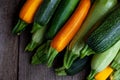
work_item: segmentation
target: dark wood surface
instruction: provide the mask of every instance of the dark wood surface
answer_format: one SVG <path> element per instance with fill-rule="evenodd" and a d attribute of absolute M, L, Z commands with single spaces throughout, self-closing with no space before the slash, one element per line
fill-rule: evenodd
<path fill-rule="evenodd" d="M 18 36 L 12 35 L 11 31 L 15 24 L 17 20 L 16 17 L 17 17 L 19 12 L 19 8 L 17 7 L 21 7 L 19 5 L 22 0 L 0 0 L 0 80 L 85 80 L 85 75 L 86 77 L 87 70 L 85 69 L 81 72 L 75 75 L 76 76 L 71 76 L 59 77 L 55 75 L 53 69 L 51 68 L 47 68 L 46 66 L 42 65 L 38 65 L 34 66 L 30 64 L 30 60 L 33 53 L 28 53 L 24 51 L 24 49 L 30 38 L 29 33 L 30 32 L 26 31 L 20 36 Z"/>

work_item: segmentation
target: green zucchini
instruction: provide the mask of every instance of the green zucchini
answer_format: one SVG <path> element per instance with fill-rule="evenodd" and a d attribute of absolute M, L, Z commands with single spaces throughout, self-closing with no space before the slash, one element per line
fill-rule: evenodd
<path fill-rule="evenodd" d="M 93 26 L 94 24 L 95 26 L 95 23 L 99 21 L 107 15 L 113 7 L 117 4 L 117 0 L 96 0 L 93 4 L 93 5 L 90 10 L 83 24 L 82 24 L 81 28 L 73 39 L 67 47 L 67 49 L 64 59 L 64 66 L 67 68 L 69 68 L 74 60 L 78 57 L 81 56 L 79 57 L 83 58 L 86 53 L 87 55 L 87 53 L 91 54 L 95 53 L 89 48 L 89 50 L 87 45 L 87 47 L 84 45 L 86 45 L 83 39 L 84 37 L 87 33 Z M 86 49 L 88 49 L 86 50 L 89 51 L 84 53 L 84 52 L 85 49 L 86 52 L 85 48 Z M 83 53 L 85 54 L 84 55 L 82 54 Z M 83 49 L 84 49 L 84 50 L 81 50 Z"/>
<path fill-rule="evenodd" d="M 120 69 L 120 50 L 119 52 L 113 61 L 111 65 L 112 68 L 116 70 Z"/>
<path fill-rule="evenodd" d="M 42 27 L 46 26 L 54 13 L 61 0 L 44 0 L 42 4 L 38 10 L 35 15 L 34 21 L 33 28 L 31 32 L 33 33 L 37 31 L 37 30 L 42 28 Z"/>
<path fill-rule="evenodd" d="M 88 77 L 86 78 L 89 80 L 93 79 L 96 73 L 97 73 L 101 71 L 107 67 L 113 60 L 117 54 L 120 49 L 120 40 L 117 42 L 110 48 L 104 52 L 100 54 L 95 54 L 92 59 L 91 64 L 91 71 Z"/>
<path fill-rule="evenodd" d="M 36 14 L 35 13 L 35 17 L 32 32 L 31 30 L 32 34 L 32 41 L 31 39 L 30 44 L 29 42 L 25 49 L 27 51 L 32 51 L 42 43 L 45 38 L 45 35 L 44 35 L 46 31 L 47 27 L 47 25 L 49 22 L 55 11 L 59 4 L 61 0 L 44 0 L 41 6 L 38 10 Z"/>
<path fill-rule="evenodd" d="M 62 0 L 58 6 L 58 7 L 55 12 L 53 16 L 50 21 L 50 25 L 49 23 L 50 28 L 48 30 L 46 34 L 46 38 L 51 40 L 55 35 L 58 31 L 68 19 L 71 15 L 75 9 L 77 5 L 80 0 L 65 0 L 67 1 Z"/>
<path fill-rule="evenodd" d="M 93 32 L 92 33 L 88 38 L 86 42 L 87 42 L 88 45 L 91 49 L 97 53 L 100 53 L 106 51 L 108 49 L 117 42 L 120 38 L 120 5 L 116 8 L 118 9 L 116 9 L 112 12 L 110 13 L 112 14 L 109 14 L 105 21 Z"/>
<path fill-rule="evenodd" d="M 55 73 L 60 76 L 70 75 L 70 76 L 74 75 L 78 73 L 84 69 L 86 65 L 89 65 L 87 63 L 89 59 L 89 57 L 86 57 L 82 59 L 78 58 L 74 61 L 70 68 L 66 69 L 65 67 L 60 67 L 62 68 L 55 69 Z"/>
<path fill-rule="evenodd" d="M 78 3 L 80 0 L 65 0 L 67 1 L 62 0 L 58 6 L 53 16 L 50 21 L 50 25 L 49 26 L 51 27 L 47 29 L 49 30 L 45 32 L 48 33 L 46 35 L 47 40 L 48 39 L 52 39 L 57 32 L 60 28 L 71 15 L 76 7 Z M 33 64 L 34 64 L 38 63 L 39 60 L 35 58 L 39 58 L 38 57 L 34 57 L 32 58 Z M 36 63 L 35 62 L 36 60 Z"/>

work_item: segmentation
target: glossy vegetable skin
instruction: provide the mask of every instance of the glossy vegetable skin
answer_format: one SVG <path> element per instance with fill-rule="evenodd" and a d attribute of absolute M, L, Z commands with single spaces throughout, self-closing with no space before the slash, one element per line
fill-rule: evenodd
<path fill-rule="evenodd" d="M 67 68 L 69 68 L 74 60 L 79 57 L 82 58 L 85 56 L 89 56 L 90 54 L 94 54 L 94 52 L 87 46 L 86 45 L 84 39 L 90 29 L 97 23 L 101 21 L 101 19 L 105 19 L 104 18 L 117 3 L 117 0 L 96 0 L 93 4 L 89 11 L 89 12 L 79 31 L 77 32 L 76 36 L 75 36 L 67 47 L 67 48 L 64 59 L 64 66 Z M 97 27 L 99 27 L 98 25 Z"/>
<path fill-rule="evenodd" d="M 74 11 L 78 4 L 80 0 L 65 0 L 67 1 L 62 0 L 58 6 L 52 18 L 51 19 L 49 26 L 50 26 L 50 27 L 46 33 L 46 38 L 50 40 L 53 39 L 53 38 L 60 29 L 64 24 L 70 17 Z"/>
<path fill-rule="evenodd" d="M 28 24 L 32 23 L 33 21 L 34 16 L 39 6 L 42 4 L 43 0 L 26 0 L 26 1 L 23 6 L 21 10 L 20 11 L 19 17 L 20 19 L 19 18 L 18 22 L 12 31 L 12 33 L 17 34 L 19 35 L 25 28 Z"/>
<path fill-rule="evenodd" d="M 35 53 L 40 55 L 42 56 L 44 55 L 47 60 L 47 63 L 46 63 L 49 67 L 52 66 L 53 61 L 57 54 L 63 50 L 69 43 L 74 36 L 76 34 L 85 18 L 87 14 L 91 4 L 90 0 L 81 0 L 75 11 L 70 18 L 60 30 L 56 35 L 51 42 L 49 46 L 46 46 L 45 46 L 43 51 L 38 53 Z M 42 61 L 41 58 L 40 60 Z M 49 50 L 48 48 L 49 47 Z"/>
<path fill-rule="evenodd" d="M 120 4 L 115 10 L 111 12 L 112 13 L 108 15 L 108 16 L 102 24 L 93 32 L 92 33 L 88 38 L 86 42 L 87 42 L 88 46 L 94 51 L 97 53 L 100 53 L 105 51 L 115 44 L 120 38 L 119 34 L 120 36 Z"/>
<path fill-rule="evenodd" d="M 38 29 L 42 29 L 41 28 L 46 26 L 50 20 L 53 15 L 61 0 L 44 0 L 41 6 L 37 11 L 35 15 L 33 27 L 31 32 L 33 33 L 37 31 Z"/>
<path fill-rule="evenodd" d="M 109 65 L 108 67 L 107 67 L 103 70 L 95 75 L 95 80 L 105 80 L 112 74 L 113 70 Z"/>
<path fill-rule="evenodd" d="M 93 79 L 96 74 L 104 69 L 109 65 L 110 65 L 110 64 L 113 60 L 117 54 L 120 48 L 120 40 L 116 43 L 110 48 L 104 52 L 100 54 L 95 54 L 92 59 L 91 64 L 91 71 L 88 77 L 86 78 L 89 80 Z"/>
<path fill-rule="evenodd" d="M 44 41 L 45 37 L 45 35 L 44 35 L 48 26 L 47 25 L 49 22 L 55 11 L 59 4 L 61 0 L 44 0 L 41 6 L 38 10 L 35 16 L 34 21 L 33 27 L 31 33 L 32 31 L 32 39 L 28 45 L 27 46 L 25 50 L 28 51 L 32 51 L 37 47 Z"/>

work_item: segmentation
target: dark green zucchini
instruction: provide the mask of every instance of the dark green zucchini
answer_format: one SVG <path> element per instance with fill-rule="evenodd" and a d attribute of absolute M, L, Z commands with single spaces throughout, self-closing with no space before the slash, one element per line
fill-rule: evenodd
<path fill-rule="evenodd" d="M 57 7 L 61 0 L 44 0 L 42 4 L 38 10 L 35 15 L 34 21 L 33 28 L 31 32 L 34 33 L 32 32 L 37 32 L 35 31 L 47 25 L 49 21 L 54 13 Z"/>
<path fill-rule="evenodd" d="M 70 68 L 67 69 L 64 67 L 59 68 L 55 70 L 56 74 L 60 76 L 69 75 L 71 76 L 76 74 L 83 70 L 85 67 L 89 59 L 89 57 L 86 57 L 82 59 L 78 58 L 74 61 Z"/>
<path fill-rule="evenodd" d="M 58 31 L 63 25 L 71 15 L 75 9 L 77 5 L 80 0 L 65 0 L 67 1 L 62 0 L 58 6 L 58 7 L 55 12 L 53 16 L 50 21 L 50 26 L 49 24 L 50 27 L 47 32 L 46 34 L 46 38 L 48 39 L 52 39 Z"/>
<path fill-rule="evenodd" d="M 112 13 L 108 15 L 108 16 L 102 24 L 94 31 L 93 32 L 88 38 L 86 42 L 87 42 L 88 46 L 94 51 L 97 53 L 101 53 L 105 51 L 115 44 L 119 39 L 120 41 L 120 5 L 112 12 L 110 12 Z"/>
<path fill-rule="evenodd" d="M 86 57 L 82 59 L 77 59 L 71 66 L 70 68 L 65 70 L 68 75 L 74 75 L 78 73 L 83 69 L 85 68 L 86 64 L 88 61 L 88 57 Z"/>
<path fill-rule="evenodd" d="M 28 51 L 32 51 L 37 47 L 44 41 L 45 37 L 45 35 L 44 35 L 46 31 L 47 27 L 47 25 L 49 22 L 55 11 L 59 4 L 61 0 L 44 0 L 42 4 L 38 10 L 35 16 L 34 21 L 33 28 L 31 32 L 34 33 L 32 35 L 32 39 L 28 45 L 26 46 L 25 50 Z"/>

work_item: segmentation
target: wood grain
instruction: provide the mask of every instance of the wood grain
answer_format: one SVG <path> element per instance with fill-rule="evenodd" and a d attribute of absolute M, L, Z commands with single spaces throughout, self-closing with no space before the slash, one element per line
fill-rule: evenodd
<path fill-rule="evenodd" d="M 17 2 L 14 0 L 0 0 L 0 80 L 17 80 L 17 66 L 18 62 L 17 64 L 18 56 L 18 37 L 16 37 L 11 34 L 11 30 L 13 26 L 14 17 L 13 13 L 14 15 L 14 10 L 15 10 L 17 6 Z"/>

